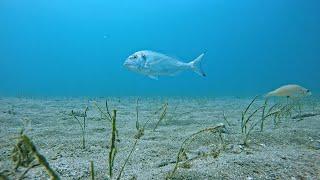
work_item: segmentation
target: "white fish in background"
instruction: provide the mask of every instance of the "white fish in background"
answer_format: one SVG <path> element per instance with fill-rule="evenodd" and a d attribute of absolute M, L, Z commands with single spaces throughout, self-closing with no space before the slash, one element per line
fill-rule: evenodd
<path fill-rule="evenodd" d="M 297 85 L 284 85 L 277 89 L 268 93 L 266 96 L 267 97 L 303 97 L 308 96 L 313 94 L 307 89 L 301 86 Z"/>
<path fill-rule="evenodd" d="M 188 63 L 182 62 L 172 57 L 159 53 L 151 51 L 143 50 L 145 51 L 138 51 L 131 55 L 125 60 L 124 65 L 125 67 L 134 72 L 146 75 L 153 79 L 158 79 L 158 76 L 172 76 L 176 75 L 181 72 L 186 70 L 190 70 L 202 76 L 206 76 L 201 67 L 201 61 L 204 55 L 204 53 L 199 56 L 194 60 Z"/>

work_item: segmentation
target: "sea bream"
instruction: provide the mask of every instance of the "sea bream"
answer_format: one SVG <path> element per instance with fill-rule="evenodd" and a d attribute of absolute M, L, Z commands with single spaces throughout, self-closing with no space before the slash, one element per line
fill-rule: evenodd
<path fill-rule="evenodd" d="M 174 76 L 183 71 L 190 70 L 202 76 L 206 76 L 201 67 L 201 61 L 204 55 L 204 52 L 194 60 L 188 63 L 182 62 L 172 57 L 153 51 L 144 50 L 142 51 L 138 51 L 131 55 L 125 60 L 124 65 L 126 68 L 134 72 L 142 74 L 148 76 L 153 79 L 158 79 L 158 76 Z"/>

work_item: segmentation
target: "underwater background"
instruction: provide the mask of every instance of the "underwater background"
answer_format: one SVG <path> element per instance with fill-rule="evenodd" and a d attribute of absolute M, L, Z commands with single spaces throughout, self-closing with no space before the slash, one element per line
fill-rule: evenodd
<path fill-rule="evenodd" d="M 0 0 L 0 95 L 5 96 L 214 96 L 251 96 L 265 93 L 284 84 L 299 84 L 311 90 L 313 94 L 319 93 L 320 65 L 320 10 L 320 1 L 316 0 L 303 1 L 299 0 L 204 0 L 200 1 L 192 0 L 165 0 L 161 1 L 149 0 L 90 1 L 80 0 L 65 1 L 61 0 L 51 1 L 47 0 L 37 1 Z M 186 72 L 174 77 L 160 77 L 158 81 L 129 71 L 123 67 L 123 62 L 130 54 L 143 49 L 156 51 L 176 57 L 185 62 L 191 61 L 203 52 L 206 52 L 202 66 L 208 77 L 203 78 L 192 72 Z"/>
<path fill-rule="evenodd" d="M 320 179 L 320 59 L 320 0 L 314 0 L 161 0 L 120 0 L 116 1 L 102 0 L 0 0 L 0 180 L 29 179 L 127 179 L 134 180 L 167 179 L 190 179 L 194 180 L 211 179 L 245 180 L 266 179 Z M 164 54 L 187 63 L 205 52 L 201 65 L 207 77 L 202 77 L 189 70 L 175 76 L 160 76 L 158 80 L 128 70 L 141 70 L 139 65 L 124 63 L 126 59 L 136 62 L 157 56 L 150 52 L 129 56 L 140 50 L 149 50 Z M 174 72 L 174 68 L 161 68 L 169 63 L 168 62 L 152 68 L 166 73 Z M 301 86 L 282 86 L 294 83 Z"/>

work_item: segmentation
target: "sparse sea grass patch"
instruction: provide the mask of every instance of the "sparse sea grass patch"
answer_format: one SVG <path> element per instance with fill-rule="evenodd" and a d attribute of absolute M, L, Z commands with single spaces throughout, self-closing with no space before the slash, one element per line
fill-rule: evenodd
<path fill-rule="evenodd" d="M 37 167 L 43 167 L 46 172 L 51 180 L 58 180 L 60 179 L 57 173 L 53 170 L 44 156 L 39 153 L 36 147 L 29 137 L 21 131 L 18 141 L 12 152 L 12 159 L 15 164 L 15 168 L 14 166 L 15 172 L 18 168 L 22 167 L 26 168 L 19 177 L 18 179 L 24 179 L 26 174 L 32 169 L 36 168 Z"/>
<path fill-rule="evenodd" d="M 154 132 L 156 130 L 159 125 L 166 116 L 167 115 L 168 103 L 166 103 L 158 110 L 162 112 L 161 113 L 159 119 L 156 124 L 153 130 Z"/>
<path fill-rule="evenodd" d="M 101 119 L 103 119 L 109 121 L 111 124 L 112 126 L 112 112 L 111 114 L 110 109 L 108 104 L 108 100 L 106 100 L 105 105 L 106 111 L 105 111 L 95 102 L 93 103 L 94 105 L 100 113 L 101 117 Z M 118 131 L 116 128 L 116 137 L 118 137 Z M 117 141 L 121 141 L 117 138 L 116 139 Z"/>
<path fill-rule="evenodd" d="M 87 115 L 88 107 L 86 107 L 83 113 L 80 113 L 80 114 L 83 114 L 82 116 L 79 116 L 83 118 L 82 123 L 79 119 L 77 115 L 78 114 L 79 114 L 79 113 L 75 113 L 73 110 L 71 112 L 72 116 L 76 119 L 80 127 L 82 134 L 82 148 L 85 149 L 86 147 L 86 136 L 85 138 L 86 134 L 86 119 Z"/>
<path fill-rule="evenodd" d="M 245 160 L 249 161 L 244 163 L 251 163 L 250 159 L 251 157 L 255 158 L 267 151 L 272 153 L 274 149 L 270 149 L 280 145 L 289 143 L 293 138 L 294 142 L 304 140 L 308 141 L 309 134 L 313 137 L 315 141 L 317 140 L 313 133 L 304 129 L 300 135 L 299 124 L 295 124 L 295 130 L 290 129 L 292 124 L 288 124 L 284 123 L 279 125 L 285 125 L 283 130 L 282 128 L 274 132 L 259 133 L 259 129 L 260 123 L 264 120 L 263 130 L 272 130 L 272 117 L 283 119 L 284 117 L 289 116 L 290 106 L 284 107 L 286 104 L 273 103 L 272 99 L 268 99 L 271 101 L 264 102 L 260 99 L 253 103 L 248 112 L 246 118 L 259 106 L 264 105 L 252 118 L 250 123 L 259 122 L 252 132 L 250 138 L 252 147 L 248 148 L 239 144 L 243 137 L 239 134 L 240 112 L 237 112 L 239 118 L 235 119 L 234 113 L 230 113 L 229 109 L 222 109 L 223 105 L 220 109 L 213 108 L 213 110 L 206 108 L 203 118 L 208 114 L 212 117 L 214 122 L 218 116 L 221 122 L 225 123 L 226 127 L 229 128 L 227 121 L 229 121 L 232 126 L 236 125 L 235 122 L 238 122 L 236 128 L 229 127 L 233 130 L 237 130 L 237 133 L 230 135 L 223 135 L 224 138 L 225 143 L 233 143 L 226 147 L 227 154 L 224 157 L 224 151 L 211 151 L 213 146 L 207 146 L 207 143 L 203 143 L 202 139 L 208 139 L 207 135 L 217 137 L 217 135 L 212 135 L 208 131 L 196 136 L 194 142 L 186 144 L 179 158 L 178 167 L 175 173 L 171 179 L 175 179 L 192 177 L 201 179 L 209 177 L 210 178 L 224 178 L 228 177 L 231 178 L 231 176 L 224 176 L 220 174 L 224 167 L 233 167 L 237 168 L 238 164 L 234 166 L 232 161 L 231 163 L 228 158 L 247 157 L 243 159 L 235 161 L 235 163 Z M 123 112 L 117 111 L 117 129 L 125 131 L 129 128 L 129 132 L 125 132 L 121 139 L 123 139 L 124 143 L 119 143 L 115 142 L 119 151 L 118 152 L 114 160 L 113 175 L 113 179 L 131 179 L 131 177 L 145 178 L 150 177 L 148 173 L 150 170 L 150 172 L 154 178 L 160 178 L 165 176 L 168 174 L 162 174 L 172 170 L 177 161 L 175 161 L 180 145 L 185 138 L 198 130 L 190 125 L 189 127 L 183 126 L 179 128 L 168 126 L 169 129 L 178 130 L 186 128 L 188 131 L 179 133 L 179 136 L 172 134 L 168 138 L 164 139 L 161 137 L 166 136 L 165 131 L 159 131 L 161 129 L 165 130 L 167 126 L 164 126 L 165 122 L 170 122 L 171 113 L 174 107 L 169 104 L 166 117 L 158 127 L 159 132 L 149 137 L 145 137 L 144 133 L 147 135 L 152 132 L 157 120 L 153 114 L 153 110 L 155 106 L 153 106 L 151 111 L 138 99 L 136 103 L 136 107 L 134 107 L 135 102 L 131 98 L 130 102 L 132 103 L 129 107 L 125 107 Z M 106 162 L 110 148 L 109 143 L 111 132 L 111 124 L 105 117 L 105 121 L 100 119 L 100 113 L 95 110 L 95 117 L 101 121 L 95 121 L 94 127 L 98 126 L 98 127 L 103 129 L 98 132 L 91 128 L 91 116 L 89 115 L 86 120 L 88 125 L 87 130 L 87 151 L 80 154 L 90 158 L 94 157 L 94 163 L 86 161 L 84 166 L 83 159 L 72 152 L 70 152 L 72 160 L 80 160 L 80 164 L 72 168 L 73 163 L 68 160 L 63 158 L 70 158 L 70 154 L 62 154 L 61 151 L 65 151 L 62 147 L 51 149 L 55 152 L 49 151 L 47 153 L 52 155 L 52 160 L 48 155 L 47 160 L 49 160 L 50 164 L 54 169 L 59 167 L 59 174 L 64 177 L 71 178 L 76 178 L 78 177 L 90 179 L 99 179 L 99 177 L 103 179 L 109 179 L 107 174 L 108 170 L 108 162 Z M 47 174 L 43 170 L 39 163 L 35 163 L 27 167 L 20 167 L 14 176 L 14 179 L 18 179 L 22 172 L 26 172 L 24 179 L 31 178 L 48 178 Z M 89 132 L 96 132 L 94 138 L 99 138 L 97 142 L 98 144 L 89 148 Z M 0 179 L 8 177 L 9 179 L 13 179 L 11 174 L 14 171 L 4 171 L 3 168 L 0 172 Z M 288 120 L 297 119 L 309 117 L 316 115 L 316 113 L 306 113 L 301 115 L 293 116 Z M 243 102 L 246 101 L 245 106 L 249 103 L 250 100 L 246 99 L 242 101 L 237 102 L 230 107 L 236 109 L 240 106 L 244 109 Z M 74 139 L 76 138 L 79 148 L 81 145 L 81 137 L 70 137 L 71 139 L 63 139 L 62 145 L 70 140 L 74 143 Z M 38 147 L 41 154 L 43 146 L 46 146 L 46 141 L 44 137 L 40 139 Z M 131 119 L 134 121 L 128 124 L 132 127 L 122 127 L 121 125 L 127 124 L 126 119 Z M 80 130 L 78 130 L 75 120 L 69 118 L 73 123 L 78 135 L 80 135 Z M 254 174 L 253 178 L 260 177 L 265 177 L 262 170 L 257 173 L 262 173 L 255 176 Z M 240 170 L 240 173 L 252 173 L 251 169 Z M 171 151 L 176 153 L 169 153 L 174 156 L 168 157 L 162 156 Z M 152 166 L 155 162 L 160 164 L 165 161 L 167 163 L 157 166 Z M 152 122 L 145 128 L 144 124 L 151 119 Z M 258 165 L 256 158 L 251 161 L 255 161 L 251 167 Z M 191 118 L 196 116 L 192 114 L 189 122 L 194 123 L 196 122 Z M 301 138 L 294 139 L 296 131 L 300 137 L 302 134 Z M 100 101 L 102 109 L 105 111 L 104 102 Z M 310 122 L 313 124 L 317 117 L 315 118 L 310 118 Z M 191 108 L 185 108 L 181 105 L 181 110 L 190 110 Z M 304 124 L 304 122 L 300 124 L 305 128 L 311 127 Z M 290 132 L 289 139 L 283 139 L 283 137 L 288 137 L 286 133 Z M 313 148 L 315 147 L 319 149 L 319 145 L 317 144 L 309 148 Z M 159 149 L 156 145 L 160 144 L 164 146 Z M 282 132 L 281 136 L 278 138 L 278 132 Z M 246 178 L 245 175 L 238 175 L 242 178 Z M 266 164 L 272 166 L 269 160 Z M 272 169 L 268 165 L 267 171 Z M 48 126 L 44 123 L 41 127 Z M 157 119 L 160 115 L 160 111 L 157 115 Z M 225 122 L 221 118 L 228 119 Z M 73 144 L 71 150 L 74 150 L 74 144 Z M 279 160 L 285 163 L 285 161 L 279 158 Z M 4 168 L 9 167 L 4 164 L 3 165 Z M 114 104 L 111 100 L 109 105 Z M 289 157 L 289 155 L 285 155 L 284 158 Z M 208 119 L 205 123 L 211 122 Z M 37 144 L 36 139 L 32 140 Z M 171 144 L 178 141 L 178 144 Z M 141 108 L 139 108 L 139 103 L 141 103 Z M 79 115 L 83 111 L 78 111 Z M 278 124 L 281 120 L 276 120 Z M 106 136 L 106 128 L 107 130 L 108 136 Z M 98 162 L 102 162 L 101 167 Z M 215 169 L 220 171 L 215 173 Z M 158 103 L 156 108 L 160 107 Z M 199 124 L 199 126 L 203 126 L 204 124 Z M 102 160 L 98 158 L 103 156 Z M 56 162 L 57 159 L 62 162 Z M 251 155 L 245 156 L 246 153 Z M 135 110 L 137 114 L 133 114 Z M 177 110 L 177 114 L 181 113 Z M 78 117 L 82 121 L 82 117 Z M 134 135 L 134 139 L 130 136 Z M 174 137 L 171 141 L 170 137 Z M 226 157 L 228 161 L 224 161 Z M 95 167 L 97 171 L 93 171 Z M 223 161 L 218 160 L 223 158 Z M 203 121 L 196 121 L 200 123 Z M 151 148 L 149 149 L 142 149 L 144 148 Z M 231 164 L 224 164 L 229 162 Z M 149 171 L 146 173 L 142 171 Z M 150 144 L 155 142 L 156 144 Z M 124 146 L 124 149 L 120 148 Z M 101 149 L 103 150 L 101 155 Z M 218 157 L 219 159 L 213 159 Z M 12 164 L 10 168 L 13 168 Z M 77 174 L 74 174 L 75 170 Z M 227 173 L 230 171 L 224 171 Z M 213 113 L 209 112 L 216 111 Z M 256 144 L 255 142 L 260 142 Z M 199 144 L 202 146 L 197 146 Z"/>
<path fill-rule="evenodd" d="M 252 114 L 247 117 L 246 116 L 249 110 L 253 103 L 257 100 L 258 96 L 255 96 L 254 99 L 253 99 L 242 113 L 241 116 L 242 114 L 241 119 L 241 131 L 243 134 L 247 126 L 246 124 L 249 122 L 250 118 L 252 118 L 254 114 Z"/>
<path fill-rule="evenodd" d="M 123 172 L 124 172 L 125 166 L 126 166 L 134 151 L 135 150 L 138 143 L 139 139 L 141 136 L 140 137 L 135 139 L 134 142 L 134 143 L 129 153 L 122 166 L 121 167 L 119 174 L 117 177 L 117 180 L 120 180 Z"/>
<path fill-rule="evenodd" d="M 125 159 L 123 164 L 122 164 L 120 168 L 119 173 L 115 178 L 114 166 L 115 162 L 115 158 L 118 152 L 117 143 L 118 142 L 116 138 L 118 138 L 118 132 L 116 124 L 117 116 L 117 110 L 113 110 L 111 114 L 108 107 L 108 103 L 106 100 L 106 104 L 107 112 L 104 112 L 95 102 L 95 105 L 105 119 L 110 119 L 111 121 L 111 128 L 110 145 L 110 149 L 108 155 L 108 161 L 107 159 L 108 165 L 108 169 L 107 176 L 110 180 L 114 178 L 118 180 L 122 178 L 121 177 L 124 171 L 126 166 L 132 155 L 134 151 L 135 150 L 139 140 L 144 134 L 144 130 L 149 120 L 145 122 L 143 126 L 140 125 L 139 120 L 139 99 L 137 99 L 136 104 L 136 124 L 137 134 L 135 134 L 134 138 L 134 142 L 130 151 L 128 155 Z M 93 169 L 93 165 L 91 162 L 91 169 Z"/>
<path fill-rule="evenodd" d="M 299 98 L 294 99 L 292 102 L 293 105 L 292 110 L 293 111 L 297 114 L 293 116 L 289 116 L 293 119 L 298 119 L 298 121 L 302 121 L 304 118 L 309 117 L 311 117 L 308 115 L 316 115 L 320 113 L 320 110 L 315 108 L 318 107 L 317 104 L 319 101 L 318 97 L 314 96 L 311 97 Z M 303 112 L 307 109 L 311 109 L 313 111 L 309 112 Z"/>
<path fill-rule="evenodd" d="M 289 103 L 292 107 L 292 111 L 296 112 L 299 116 L 300 115 L 303 113 L 304 108 L 307 104 L 311 104 L 313 102 L 311 102 L 306 98 L 301 97 L 298 97 L 294 98 L 289 98 L 291 99 L 290 103 L 289 100 L 287 104 L 289 105 Z"/>
<path fill-rule="evenodd" d="M 32 155 L 29 149 L 25 143 L 19 138 L 19 140 L 16 145 L 15 145 L 11 155 L 12 161 L 14 162 L 15 166 L 14 165 L 14 170 L 16 170 L 20 167 L 28 168 L 30 165 L 35 159 Z M 22 133 L 19 135 L 22 136 Z"/>
<path fill-rule="evenodd" d="M 90 161 L 90 174 L 91 180 L 95 180 L 95 175 L 94 162 L 92 161 Z"/>
<path fill-rule="evenodd" d="M 113 169 L 115 157 L 117 153 L 116 138 L 116 131 L 117 133 L 116 124 L 116 115 L 117 111 L 115 110 L 113 110 L 111 122 L 112 122 L 112 129 L 111 134 L 110 147 L 108 163 L 109 167 L 107 168 L 109 169 L 108 174 L 111 179 L 113 176 Z"/>
<path fill-rule="evenodd" d="M 249 104 L 246 108 L 242 113 L 241 116 L 241 132 L 243 135 L 243 145 L 248 146 L 249 146 L 249 136 L 250 138 L 252 132 L 260 122 L 260 132 L 264 131 L 265 121 L 268 119 L 272 118 L 273 120 L 274 127 L 277 127 L 280 123 L 282 119 L 286 118 L 291 117 L 291 113 L 296 104 L 288 103 L 288 101 L 286 104 L 276 103 L 270 106 L 268 105 L 269 100 L 270 99 L 266 98 L 262 106 L 258 105 L 253 110 L 253 104 L 255 104 L 259 96 L 256 96 Z M 261 113 L 261 119 L 257 118 L 258 113 Z"/>
<path fill-rule="evenodd" d="M 116 143 L 117 141 L 118 135 L 118 131 L 116 125 L 117 114 L 117 110 L 113 110 L 112 113 L 110 112 L 108 104 L 108 100 L 107 99 L 105 104 L 106 108 L 106 112 L 95 102 L 94 101 L 94 105 L 100 113 L 102 119 L 104 119 L 108 120 L 111 124 L 110 144 L 109 147 L 110 147 L 108 155 L 107 163 L 107 172 L 106 174 L 109 179 L 112 179 L 114 174 L 114 168 L 113 170 L 115 158 L 118 151 Z"/>
<path fill-rule="evenodd" d="M 136 128 L 139 132 L 140 127 L 139 118 L 139 108 L 138 110 L 139 106 L 138 107 L 139 103 L 139 97 L 136 101 Z"/>
<path fill-rule="evenodd" d="M 291 118 L 293 113 L 294 113 L 298 114 L 294 116 L 298 117 L 301 117 L 300 121 L 303 120 L 303 116 L 302 115 L 305 108 L 305 105 L 306 107 L 309 103 L 312 107 L 314 113 L 315 111 L 314 105 L 311 98 L 301 97 L 291 97 L 293 98 L 288 98 L 286 99 L 286 103 L 280 103 L 281 113 L 279 113 L 277 118 L 274 120 L 279 120 L 285 118 Z M 275 121 L 275 124 L 277 125 L 280 123 Z"/>
<path fill-rule="evenodd" d="M 268 99 L 266 99 L 263 106 L 262 107 L 261 120 L 260 127 L 260 131 L 261 133 L 264 129 L 265 120 L 269 118 L 269 117 L 276 116 L 281 112 L 279 109 L 276 109 L 281 106 L 280 104 L 276 103 L 269 108 L 268 107 Z"/>
<path fill-rule="evenodd" d="M 114 170 L 115 158 L 118 152 L 117 144 L 120 140 L 116 139 L 119 138 L 116 124 L 117 120 L 117 110 L 113 110 L 112 113 L 109 111 L 108 102 L 106 99 L 106 112 L 104 112 L 95 102 L 95 105 L 100 112 L 104 119 L 110 120 L 111 124 L 111 129 L 110 144 L 110 148 L 108 156 L 108 170 L 107 175 L 109 179 L 113 179 L 115 177 L 114 174 L 115 174 Z M 118 175 L 115 179 L 120 179 L 127 163 L 136 147 L 138 140 L 142 135 L 143 137 L 144 127 L 140 127 L 139 121 L 138 106 L 139 99 L 137 100 L 136 111 L 136 127 L 138 131 L 137 135 L 135 135 L 135 141 L 132 148 L 130 152 L 125 160 L 124 164 L 122 165 Z"/>
<path fill-rule="evenodd" d="M 288 103 L 290 104 L 282 104 L 277 107 L 277 114 L 276 112 L 273 116 L 273 121 L 274 127 L 278 127 L 282 120 L 283 119 L 287 119 L 291 117 L 292 117 L 292 111 L 295 106 L 296 105 L 292 104 Z"/>
<path fill-rule="evenodd" d="M 166 102 L 165 103 L 161 105 L 161 107 L 157 109 L 154 113 L 155 115 L 159 113 L 164 110 L 165 106 L 169 103 Z"/>
<path fill-rule="evenodd" d="M 226 122 L 228 126 L 232 126 L 231 125 L 226 116 L 225 111 L 222 112 L 222 113 L 224 121 Z"/>
<path fill-rule="evenodd" d="M 268 108 L 268 99 L 265 100 L 263 105 L 261 106 L 258 105 L 256 108 L 251 111 L 252 108 L 254 103 L 256 103 L 257 100 L 259 96 L 255 96 L 243 112 L 242 111 L 241 118 L 241 132 L 243 135 L 243 145 L 248 146 L 249 144 L 249 136 L 250 138 L 252 132 L 256 126 L 260 123 L 260 131 L 263 131 L 265 122 L 266 119 L 272 116 L 277 117 L 283 111 L 276 108 L 279 107 L 279 104 L 275 104 Z M 261 109 L 261 118 L 255 118 L 260 111 Z"/>
<path fill-rule="evenodd" d="M 258 96 L 256 96 L 250 103 L 242 113 L 241 120 L 241 132 L 243 135 L 243 145 L 248 146 L 248 143 L 249 137 L 253 129 L 258 125 L 258 121 L 254 121 L 253 118 L 258 112 L 259 110 L 263 109 L 263 106 L 259 107 L 252 112 L 249 112 L 250 109 L 256 100 L 257 100 Z"/>
<path fill-rule="evenodd" d="M 222 135 L 222 134 L 225 130 L 225 125 L 221 123 L 213 127 L 206 128 L 192 134 L 185 139 L 182 143 L 178 151 L 178 153 L 176 157 L 176 159 L 173 170 L 166 176 L 166 179 L 172 179 L 175 175 L 179 167 L 189 168 L 191 167 L 190 162 L 195 159 L 197 158 L 197 157 L 190 159 L 188 157 L 186 153 L 190 144 L 195 141 L 196 137 L 202 134 L 207 133 L 218 134 L 220 142 L 223 144 L 224 142 Z M 215 151 L 210 153 L 211 154 L 216 158 L 220 153 L 223 149 L 225 145 L 223 145 L 222 149 L 219 149 Z"/>
<path fill-rule="evenodd" d="M 254 103 L 256 103 L 257 100 L 259 96 L 255 96 L 243 112 L 242 111 L 241 118 L 241 132 L 243 135 L 243 140 L 242 144 L 246 146 L 249 146 L 249 139 L 253 130 L 254 130 L 259 123 L 260 123 L 260 131 L 262 132 L 264 128 L 265 120 L 273 116 L 275 122 L 275 119 L 280 118 L 280 116 L 283 111 L 281 105 L 276 103 L 269 108 L 268 107 L 268 99 L 265 100 L 263 105 L 261 106 L 258 105 L 256 108 L 251 111 L 252 108 Z M 261 109 L 261 118 L 255 118 L 260 111 Z"/>
<path fill-rule="evenodd" d="M 132 147 L 129 153 L 122 166 L 121 167 L 119 174 L 117 178 L 117 180 L 120 180 L 123 173 L 126 165 L 131 157 L 134 151 L 135 150 L 139 140 L 144 134 L 144 130 L 146 126 L 149 121 L 146 121 L 142 127 L 139 124 L 139 97 L 136 102 L 136 126 L 137 132 L 134 136 L 134 140 L 135 139 Z"/>
<path fill-rule="evenodd" d="M 51 180 L 56 180 L 60 179 L 58 175 L 50 166 L 45 157 L 38 152 L 36 147 L 28 136 L 23 134 L 22 136 L 21 134 L 21 140 L 29 147 L 32 154 L 41 166 L 44 167 L 45 170 L 49 176 Z"/>
<path fill-rule="evenodd" d="M 170 122 L 174 120 L 178 120 L 178 116 L 181 117 L 183 116 L 179 115 L 178 115 L 177 111 L 178 107 L 178 103 L 177 105 L 175 105 L 172 111 L 168 113 L 167 113 L 166 117 L 167 116 L 166 120 L 168 121 L 166 122 Z"/>
<path fill-rule="evenodd" d="M 316 108 L 320 106 L 318 104 L 319 102 L 319 97 L 314 96 L 311 98 L 312 97 L 307 98 L 307 102 L 311 107 L 313 113 L 316 113 L 320 111 L 320 110 Z"/>
<path fill-rule="evenodd" d="M 149 118 L 149 120 L 145 122 L 143 126 L 140 125 L 139 120 L 139 97 L 136 102 L 136 128 L 137 132 L 134 136 L 135 139 L 139 139 L 144 135 L 144 131 L 147 124 L 150 120 Z"/>
<path fill-rule="evenodd" d="M 110 123 L 112 120 L 112 116 L 110 111 L 109 110 L 108 101 L 107 99 L 105 103 L 106 111 L 105 113 L 100 106 L 95 102 L 93 103 L 94 105 L 100 113 L 101 114 L 101 118 L 103 119 L 107 119 Z"/>

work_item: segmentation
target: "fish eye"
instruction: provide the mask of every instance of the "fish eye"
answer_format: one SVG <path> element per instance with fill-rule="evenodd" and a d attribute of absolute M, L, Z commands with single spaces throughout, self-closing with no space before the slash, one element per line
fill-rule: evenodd
<path fill-rule="evenodd" d="M 128 58 L 130 59 L 137 59 L 139 57 L 137 55 L 133 55 Z"/>
<path fill-rule="evenodd" d="M 311 91 L 309 89 L 305 92 L 309 93 Z"/>

